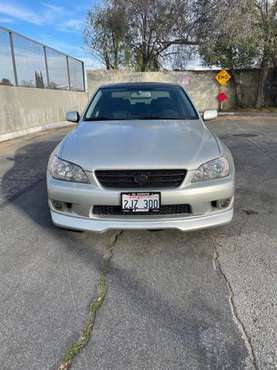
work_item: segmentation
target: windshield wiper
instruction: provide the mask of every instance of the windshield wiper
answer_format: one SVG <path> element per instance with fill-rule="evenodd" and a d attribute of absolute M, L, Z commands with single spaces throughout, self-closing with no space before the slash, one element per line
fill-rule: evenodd
<path fill-rule="evenodd" d="M 134 119 L 148 120 L 155 119 L 162 119 L 162 117 L 158 116 L 150 115 L 152 116 L 141 116 L 133 118 Z"/>
<path fill-rule="evenodd" d="M 185 120 L 194 119 L 191 117 L 166 117 L 148 115 L 146 116 L 134 117 L 124 118 L 101 117 L 97 117 L 85 118 L 84 121 L 121 121 L 144 120 Z"/>
<path fill-rule="evenodd" d="M 153 116 L 140 116 L 142 117 L 137 117 L 132 119 L 145 120 L 153 120 L 151 119 L 156 120 L 156 119 L 159 120 L 186 120 L 191 118 L 189 117 L 169 117 Z"/>
<path fill-rule="evenodd" d="M 92 117 L 88 118 L 85 118 L 84 121 L 106 121 L 119 120 L 114 118 L 108 117 Z"/>

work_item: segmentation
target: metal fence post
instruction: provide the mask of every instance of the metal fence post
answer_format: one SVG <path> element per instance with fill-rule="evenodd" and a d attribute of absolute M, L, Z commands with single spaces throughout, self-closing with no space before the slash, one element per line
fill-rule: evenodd
<path fill-rule="evenodd" d="M 46 46 L 43 46 L 44 56 L 45 67 L 46 71 L 46 75 L 47 87 L 50 87 L 50 82 L 49 75 L 48 64 L 47 57 Z"/>
<path fill-rule="evenodd" d="M 85 91 L 86 83 L 84 64 L 81 60 L 69 56 L 57 50 L 11 30 L 0 26 L 0 31 L 4 31 L 8 39 L 8 41 L 5 52 L 9 51 L 10 57 L 10 65 L 12 69 L 10 78 L 14 77 L 13 86 L 19 86 L 38 87 L 33 85 L 33 80 L 36 79 L 36 72 L 42 73 L 45 69 L 45 77 L 43 74 L 43 84 L 45 88 L 52 88 L 72 90 L 80 90 L 78 86 L 82 82 L 83 87 L 81 90 Z M 27 43 L 24 47 L 24 51 L 29 60 L 26 62 L 30 64 L 28 72 L 20 70 L 21 55 L 17 54 L 21 45 L 15 44 L 15 41 L 20 43 L 20 39 L 33 43 L 29 45 Z M 52 60 L 51 50 L 57 55 L 66 59 L 66 66 L 61 69 L 57 69 L 58 76 L 57 77 L 57 81 L 55 81 L 56 77 L 55 74 L 51 76 L 51 63 L 54 63 L 53 67 L 55 70 L 55 61 Z M 44 53 L 39 52 L 40 62 L 39 67 L 39 71 L 34 70 L 37 68 L 33 58 L 28 52 L 34 44 L 41 47 Z M 64 78 L 67 80 L 67 86 L 59 86 L 59 79 Z M 71 71 L 71 60 L 78 62 L 78 72 L 75 71 L 75 66 L 73 63 Z M 82 77 L 79 70 L 79 66 L 80 62 L 82 69 Z M 25 79 L 30 79 L 30 73 L 34 74 L 30 82 Z M 74 86 L 76 77 L 76 86 Z M 74 71 L 77 73 L 75 77 Z M 66 81 L 62 84 L 66 85 Z M 25 76 L 27 72 L 28 77 Z M 17 37 L 18 41 L 14 38 Z M 38 49 L 36 49 L 36 54 Z"/>
<path fill-rule="evenodd" d="M 10 47 L 11 51 L 12 61 L 14 76 L 15 81 L 15 85 L 18 86 L 18 79 L 16 65 L 15 55 L 14 50 L 14 46 L 13 41 L 12 32 L 9 32 Z"/>
<path fill-rule="evenodd" d="M 80 62 L 82 63 L 82 70 L 83 84 L 83 89 L 81 90 L 86 91 L 86 85 L 85 81 L 86 83 L 85 77 L 85 73 L 84 62 Z"/>
<path fill-rule="evenodd" d="M 69 90 L 71 90 L 71 81 L 70 76 L 69 63 L 69 59 L 67 55 L 66 58 L 67 70 L 68 80 L 69 86 Z"/>

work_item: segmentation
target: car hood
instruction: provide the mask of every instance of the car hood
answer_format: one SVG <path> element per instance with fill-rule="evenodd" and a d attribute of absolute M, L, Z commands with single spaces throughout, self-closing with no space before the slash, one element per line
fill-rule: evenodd
<path fill-rule="evenodd" d="M 85 170 L 108 169 L 138 169 L 183 168 L 188 170 L 197 169 L 202 163 L 214 159 L 220 155 L 219 147 L 215 138 L 200 120 L 140 120 L 138 121 L 115 121 L 87 122 L 81 121 L 76 129 L 65 138 L 61 146 L 58 154 L 60 158 L 70 161 L 79 165 Z"/>

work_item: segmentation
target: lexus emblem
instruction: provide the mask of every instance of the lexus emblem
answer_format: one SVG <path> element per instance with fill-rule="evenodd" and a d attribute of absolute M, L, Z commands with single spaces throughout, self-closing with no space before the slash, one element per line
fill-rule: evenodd
<path fill-rule="evenodd" d="M 143 174 L 136 174 L 134 177 L 134 182 L 140 186 L 146 185 L 148 183 L 149 177 L 147 175 Z"/>

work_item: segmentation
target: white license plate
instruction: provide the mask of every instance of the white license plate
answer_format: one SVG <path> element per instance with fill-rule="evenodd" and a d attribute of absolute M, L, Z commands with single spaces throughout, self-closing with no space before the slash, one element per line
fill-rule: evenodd
<path fill-rule="evenodd" d="M 123 212 L 129 213 L 146 212 L 151 212 L 159 211 L 160 207 L 160 197 L 161 199 L 160 193 L 122 193 L 121 196 L 121 203 Z"/>

